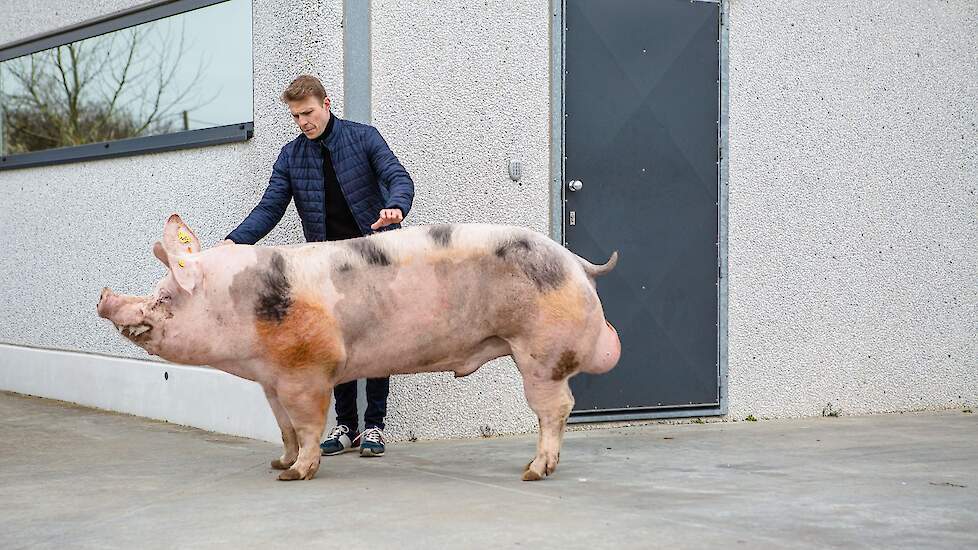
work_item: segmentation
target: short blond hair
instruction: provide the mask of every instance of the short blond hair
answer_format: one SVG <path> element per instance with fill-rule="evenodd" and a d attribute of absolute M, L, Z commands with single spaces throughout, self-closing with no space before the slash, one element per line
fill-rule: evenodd
<path fill-rule="evenodd" d="M 320 101 L 324 101 L 327 95 L 324 87 L 319 79 L 310 75 L 300 75 L 291 82 L 281 95 L 281 100 L 285 103 L 304 99 L 307 97 L 314 96 Z"/>

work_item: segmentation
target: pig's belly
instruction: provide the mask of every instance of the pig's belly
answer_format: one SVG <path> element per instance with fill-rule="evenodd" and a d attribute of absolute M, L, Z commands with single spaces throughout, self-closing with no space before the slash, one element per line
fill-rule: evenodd
<path fill-rule="evenodd" d="M 511 354 L 509 344 L 500 337 L 500 327 L 489 308 L 483 309 L 481 314 L 467 315 L 456 309 L 440 307 L 431 303 L 415 302 L 415 307 L 391 308 L 388 315 L 375 324 L 365 325 L 354 331 L 344 331 L 346 362 L 338 372 L 339 378 L 348 379 L 383 377 L 395 374 L 448 371 L 454 371 L 459 375 L 467 375 L 489 360 Z"/>
<path fill-rule="evenodd" d="M 460 339 L 455 335 L 427 333 L 412 327 L 395 334 L 389 334 L 387 339 L 373 338 L 369 343 L 361 341 L 354 343 L 347 348 L 347 360 L 340 373 L 340 377 L 347 379 L 385 377 L 394 374 L 403 374 L 427 372 L 454 371 L 460 375 L 468 374 L 489 360 L 510 354 L 510 349 L 505 341 L 491 334 L 485 334 L 480 337 L 470 336 Z"/>
<path fill-rule="evenodd" d="M 344 293 L 332 294 L 329 306 L 341 328 L 347 362 L 339 367 L 338 378 L 385 377 L 392 374 L 444 371 L 455 371 L 460 375 L 468 374 L 486 361 L 509 354 L 511 350 L 503 337 L 509 339 L 530 323 L 534 312 L 535 289 L 529 281 L 508 277 L 509 271 L 500 273 L 478 261 L 460 263 L 440 272 L 421 262 L 399 268 L 395 278 L 367 289 L 343 288 Z"/>

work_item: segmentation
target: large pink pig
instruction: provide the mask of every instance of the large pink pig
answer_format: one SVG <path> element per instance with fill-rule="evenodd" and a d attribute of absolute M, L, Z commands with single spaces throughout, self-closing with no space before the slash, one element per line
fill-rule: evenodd
<path fill-rule="evenodd" d="M 104 288 L 98 306 L 99 315 L 112 321 L 124 336 L 150 353 L 180 364 L 207 365 L 261 384 L 283 435 L 284 453 L 271 463 L 282 480 L 311 479 L 319 469 L 321 439 L 333 385 L 356 379 L 407 373 L 450 371 L 464 377 L 492 359 L 512 354 L 523 378 L 527 402 L 538 417 L 540 429 L 536 455 L 523 471 L 523 480 L 538 480 L 556 470 L 565 424 L 574 402 L 567 379 L 579 372 L 603 373 L 617 365 L 621 347 L 616 331 L 606 321 L 592 279 L 613 269 L 617 254 L 606 265 L 594 266 L 544 236 L 523 228 L 474 224 L 413 227 L 345 241 L 276 247 L 225 245 L 202 251 L 197 237 L 175 213 L 165 223 L 163 241 L 155 243 L 153 253 L 169 270 L 149 297 L 120 295 Z"/>

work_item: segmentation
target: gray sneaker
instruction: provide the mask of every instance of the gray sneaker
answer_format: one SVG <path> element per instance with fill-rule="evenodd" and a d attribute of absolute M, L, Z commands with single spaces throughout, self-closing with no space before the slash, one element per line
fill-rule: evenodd
<path fill-rule="evenodd" d="M 351 439 L 350 428 L 344 425 L 338 425 L 330 431 L 328 437 L 320 445 L 322 456 L 329 456 L 337 455 L 353 449 L 360 445 L 354 441 L 361 436 L 354 433 Z"/>
<path fill-rule="evenodd" d="M 385 449 L 383 434 L 379 428 L 374 427 L 365 430 L 354 439 L 355 443 L 359 438 L 360 453 L 361 457 L 374 457 L 383 456 Z"/>

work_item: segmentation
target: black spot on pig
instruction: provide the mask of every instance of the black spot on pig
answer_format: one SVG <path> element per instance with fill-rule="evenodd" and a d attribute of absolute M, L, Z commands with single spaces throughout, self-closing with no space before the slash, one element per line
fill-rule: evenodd
<path fill-rule="evenodd" d="M 540 291 L 552 290 L 561 287 L 566 277 L 565 269 L 558 256 L 549 247 L 536 243 L 532 243 L 527 237 L 514 237 L 499 244 L 495 250 L 495 255 L 502 260 L 516 264 Z"/>
<path fill-rule="evenodd" d="M 529 252 L 531 248 L 528 239 L 520 237 L 521 238 L 514 238 L 504 242 L 498 246 L 495 252 L 496 256 L 504 259 L 515 253 L 525 253 Z"/>
<path fill-rule="evenodd" d="M 438 246 L 446 248 L 450 246 L 452 237 L 453 228 L 449 225 L 434 225 L 429 228 L 428 232 L 430 237 Z"/>
<path fill-rule="evenodd" d="M 357 254 L 361 256 L 368 265 L 379 266 L 389 266 L 391 261 L 388 255 L 377 243 L 370 239 L 364 238 L 359 239 L 353 239 L 348 242 L 348 246 Z"/>
<path fill-rule="evenodd" d="M 279 322 L 283 320 L 292 304 L 291 287 L 286 272 L 285 258 L 279 252 L 273 252 L 270 260 L 264 268 L 259 268 L 257 275 L 257 288 L 258 298 L 255 308 L 256 315 L 259 320 Z"/>
<path fill-rule="evenodd" d="M 568 377 L 579 368 L 579 362 L 574 351 L 566 350 L 561 355 L 554 370 L 552 377 L 553 380 L 558 381 Z"/>

